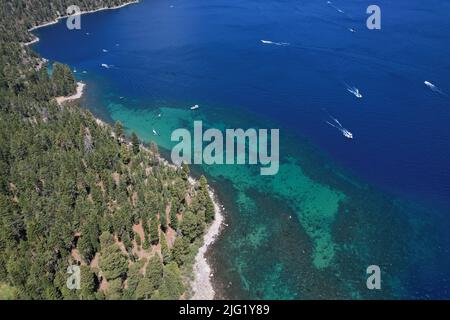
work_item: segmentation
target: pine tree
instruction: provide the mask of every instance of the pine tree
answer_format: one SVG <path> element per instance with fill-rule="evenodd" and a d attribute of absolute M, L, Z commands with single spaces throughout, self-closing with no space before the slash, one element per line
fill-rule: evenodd
<path fill-rule="evenodd" d="M 139 153 L 140 149 L 140 144 L 139 139 L 135 132 L 133 132 L 131 136 L 132 148 L 133 152 L 135 155 Z"/>
<path fill-rule="evenodd" d="M 107 282 L 109 283 L 108 284 L 108 288 L 106 292 L 106 298 L 109 300 L 120 300 L 122 296 L 122 289 L 123 291 L 122 283 L 122 279 L 118 278 Z"/>
<path fill-rule="evenodd" d="M 83 265 L 80 267 L 81 275 L 81 281 L 80 279 L 81 287 L 81 291 L 80 295 L 81 299 L 86 300 L 91 300 L 95 298 L 95 297 L 94 293 L 96 288 L 95 281 L 95 275 L 91 270 L 89 266 Z"/>
<path fill-rule="evenodd" d="M 150 225 L 149 235 L 150 243 L 153 245 L 157 245 L 159 242 L 159 228 L 157 218 L 156 220 L 156 217 L 149 221 Z"/>
<path fill-rule="evenodd" d="M 202 234 L 203 230 L 203 225 L 204 221 L 200 221 L 200 219 L 190 211 L 187 211 L 184 215 L 180 227 L 181 233 L 191 242 L 192 242 L 196 239 Z"/>
<path fill-rule="evenodd" d="M 158 291 L 160 299 L 167 300 L 178 300 L 185 290 L 181 277 L 180 271 L 176 263 L 172 262 L 164 267 L 164 273 L 162 285 Z"/>
<path fill-rule="evenodd" d="M 200 184 L 199 193 L 200 193 L 199 198 L 203 205 L 205 209 L 205 222 L 208 224 L 214 220 L 215 215 L 215 211 L 214 204 L 210 196 L 209 195 L 208 188 L 207 179 L 202 175 L 199 180 L 199 186 Z"/>
<path fill-rule="evenodd" d="M 122 141 L 120 140 L 124 138 L 124 129 L 122 123 L 120 121 L 116 121 L 114 127 L 114 132 L 118 141 Z"/>
<path fill-rule="evenodd" d="M 114 244 L 114 240 L 112 236 L 108 231 L 104 231 L 101 235 L 99 241 L 100 239 L 100 247 L 103 249 L 113 244 Z"/>
<path fill-rule="evenodd" d="M 132 297 L 134 296 L 139 283 L 143 277 L 143 276 L 140 271 L 143 265 L 143 261 L 138 261 L 140 262 L 133 263 L 129 268 L 127 274 L 127 297 L 131 298 Z"/>
<path fill-rule="evenodd" d="M 147 238 L 148 237 L 146 237 L 143 243 L 143 246 L 142 246 L 144 250 L 148 250 L 150 248 L 150 244 Z"/>
<path fill-rule="evenodd" d="M 53 64 L 52 73 L 52 80 L 54 88 L 54 94 L 57 96 L 67 96 L 76 92 L 76 82 L 74 77 L 69 67 L 69 66 L 57 62 Z"/>
<path fill-rule="evenodd" d="M 141 238 L 139 234 L 140 233 L 135 233 L 135 240 L 138 247 L 141 246 L 142 242 Z"/>
<path fill-rule="evenodd" d="M 162 207 L 160 211 L 160 220 L 161 228 L 162 232 L 166 232 L 168 226 L 167 223 L 167 217 L 165 207 Z"/>
<path fill-rule="evenodd" d="M 136 299 L 141 300 L 146 300 L 150 299 L 151 296 L 154 291 L 150 280 L 148 277 L 142 277 L 139 281 L 139 282 L 135 291 L 135 295 Z"/>
<path fill-rule="evenodd" d="M 165 234 L 161 234 L 160 240 L 161 246 L 161 254 L 163 258 L 163 263 L 166 264 L 170 262 L 172 258 L 170 249 L 169 249 Z"/>
<path fill-rule="evenodd" d="M 131 157 L 132 159 L 131 153 L 129 149 L 126 145 L 122 145 L 121 148 L 120 152 L 120 156 L 122 160 L 123 164 L 128 165 L 131 161 Z"/>
<path fill-rule="evenodd" d="M 82 235 L 78 241 L 77 246 L 78 249 L 82 256 L 84 257 L 85 261 L 90 262 L 94 256 L 96 251 L 94 247 L 92 245 L 88 236 L 89 235 Z"/>
<path fill-rule="evenodd" d="M 206 203 L 205 204 L 205 222 L 208 224 L 212 222 L 215 218 L 215 209 L 213 201 L 211 199 L 207 193 L 205 199 Z"/>
<path fill-rule="evenodd" d="M 189 251 L 189 245 L 187 240 L 183 237 L 177 237 L 174 242 L 172 249 L 172 260 L 178 264 L 180 266 L 184 264 L 184 258 L 187 254 Z"/>
<path fill-rule="evenodd" d="M 122 252 L 117 244 L 113 244 L 103 249 L 100 256 L 99 265 L 101 269 L 103 274 L 107 280 L 111 280 L 116 279 L 125 275 L 128 268 L 128 264 L 126 256 Z"/>
<path fill-rule="evenodd" d="M 145 277 L 147 277 L 150 281 L 151 286 L 152 288 L 152 292 L 157 289 L 158 289 L 161 284 L 162 280 L 163 272 L 163 265 L 158 255 L 157 254 L 153 256 L 152 256 L 149 261 L 146 270 Z"/>
<path fill-rule="evenodd" d="M 173 202 L 171 205 L 170 212 L 170 225 L 172 229 L 177 230 L 178 226 L 178 220 L 176 207 Z"/>
<path fill-rule="evenodd" d="M 190 169 L 187 163 L 183 162 L 182 165 L 182 175 L 184 180 L 188 180 L 188 178 L 190 173 Z"/>

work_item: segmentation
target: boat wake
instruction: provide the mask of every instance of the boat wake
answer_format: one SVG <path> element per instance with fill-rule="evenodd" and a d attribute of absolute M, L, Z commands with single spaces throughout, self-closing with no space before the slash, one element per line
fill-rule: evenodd
<path fill-rule="evenodd" d="M 444 92 L 439 88 L 435 85 L 428 81 L 424 81 L 424 84 L 430 89 L 434 92 L 438 93 L 439 94 L 448 98 L 450 98 L 449 94 L 448 94 Z"/>
<path fill-rule="evenodd" d="M 283 46 L 289 46 L 290 44 L 291 43 L 283 42 L 275 42 L 268 40 L 259 40 L 262 42 L 260 43 L 272 45 Z"/>
<path fill-rule="evenodd" d="M 345 138 L 349 139 L 353 139 L 353 134 L 341 124 L 339 120 L 329 114 L 328 114 L 331 120 L 332 120 L 332 124 L 330 121 L 325 121 L 325 123 L 336 129 L 340 131 Z"/>
<path fill-rule="evenodd" d="M 345 12 L 341 9 L 334 5 L 331 1 L 327 1 L 327 4 L 333 8 L 340 13 L 344 14 Z"/>
<path fill-rule="evenodd" d="M 119 68 L 114 65 L 110 65 L 103 63 L 102 62 L 101 67 L 102 67 L 106 69 L 109 69 L 114 68 L 116 69 Z"/>
<path fill-rule="evenodd" d="M 361 98 L 362 98 L 362 94 L 360 93 L 359 89 L 354 86 L 350 86 L 346 84 L 346 88 L 348 92 L 349 92 L 356 96 L 354 97 Z"/>

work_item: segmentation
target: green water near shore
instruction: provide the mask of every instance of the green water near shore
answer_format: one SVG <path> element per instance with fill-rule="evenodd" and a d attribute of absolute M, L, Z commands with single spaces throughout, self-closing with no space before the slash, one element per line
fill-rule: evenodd
<path fill-rule="evenodd" d="M 254 212 L 255 202 L 245 194 L 253 187 L 260 192 L 274 195 L 289 203 L 295 211 L 298 219 L 314 243 L 313 263 L 318 268 L 326 268 L 334 258 L 334 245 L 331 235 L 331 225 L 338 210 L 339 202 L 345 199 L 345 195 L 339 191 L 314 181 L 305 174 L 294 158 L 290 157 L 281 165 L 278 174 L 271 176 L 261 176 L 256 168 L 242 165 L 221 165 L 203 166 L 209 176 L 218 177 L 232 181 L 238 193 L 239 212 Z M 146 141 L 153 140 L 166 149 L 171 149 L 174 144 L 170 140 L 171 132 L 178 128 L 190 128 L 190 132 L 193 132 L 192 124 L 195 120 L 199 120 L 198 113 L 176 108 L 160 108 L 154 111 L 130 111 L 117 104 L 110 104 L 109 108 L 112 118 L 123 122 L 126 127 L 132 128 Z M 154 128 L 160 136 L 148 136 L 149 128 Z M 209 127 L 219 128 L 224 127 L 222 123 L 210 123 Z M 258 243 L 263 240 L 256 235 L 250 243 Z M 208 118 L 201 118 L 203 122 L 208 123 Z M 163 115 L 160 119 L 159 114 Z"/>
<path fill-rule="evenodd" d="M 273 176 L 260 176 L 259 166 L 239 165 L 213 165 L 193 166 L 194 171 L 198 170 L 206 174 L 226 206 L 228 227 L 224 231 L 210 256 L 214 268 L 217 273 L 216 282 L 222 295 L 228 298 L 293 299 L 306 298 L 373 298 L 402 297 L 404 288 L 400 285 L 410 250 L 410 229 L 408 212 L 392 198 L 358 181 L 342 171 L 331 166 L 329 161 L 306 142 L 295 139 L 286 132 L 280 132 L 280 172 Z M 207 106 L 198 111 L 166 105 L 162 107 L 131 108 L 116 101 L 109 101 L 107 105 L 108 113 L 113 120 L 120 120 L 130 132 L 134 131 L 146 142 L 155 141 L 162 149 L 169 150 L 177 143 L 169 141 L 172 131 L 178 128 L 188 128 L 193 133 L 193 120 L 202 120 L 204 128 L 248 128 L 248 123 L 258 129 L 258 119 L 251 115 L 240 114 L 237 118 L 218 108 L 208 110 Z M 366 267 L 373 264 L 378 265 L 387 272 L 383 284 L 386 289 L 382 292 L 369 291 L 366 287 Z M 157 137 L 152 132 L 153 128 L 159 133 Z M 382 212 L 383 222 L 379 219 Z"/>

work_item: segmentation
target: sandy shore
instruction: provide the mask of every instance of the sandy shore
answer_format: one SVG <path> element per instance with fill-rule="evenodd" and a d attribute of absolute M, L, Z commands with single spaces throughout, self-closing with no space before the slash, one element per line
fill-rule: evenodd
<path fill-rule="evenodd" d="M 214 242 L 219 234 L 224 223 L 223 208 L 219 203 L 213 190 L 209 189 L 209 194 L 214 204 L 215 214 L 215 218 L 213 222 L 209 227 L 205 235 L 204 234 L 203 244 L 200 248 L 195 258 L 195 262 L 193 267 L 194 277 L 193 281 L 191 283 L 193 294 L 191 298 L 193 300 L 212 300 L 215 296 L 215 292 L 213 288 L 211 279 L 213 276 L 210 266 L 205 256 L 208 249 Z"/>
<path fill-rule="evenodd" d="M 55 98 L 58 104 L 60 105 L 64 103 L 65 102 L 74 100 L 79 99 L 81 98 L 84 92 L 85 84 L 82 82 L 77 82 L 77 87 L 76 92 L 74 95 L 70 96 L 65 96 L 57 97 Z"/>
<path fill-rule="evenodd" d="M 112 7 L 104 7 L 92 10 L 86 11 L 81 11 L 80 15 L 92 13 L 105 10 L 112 10 L 119 9 L 132 4 L 139 3 L 139 0 L 133 0 L 123 4 Z M 41 24 L 28 29 L 29 33 L 37 29 L 49 26 L 58 23 L 60 19 L 63 19 L 68 17 L 70 15 L 64 15 L 59 17 L 52 21 Z M 38 42 L 39 38 L 38 37 L 33 35 L 34 39 L 26 43 L 23 43 L 24 46 L 28 46 Z"/>

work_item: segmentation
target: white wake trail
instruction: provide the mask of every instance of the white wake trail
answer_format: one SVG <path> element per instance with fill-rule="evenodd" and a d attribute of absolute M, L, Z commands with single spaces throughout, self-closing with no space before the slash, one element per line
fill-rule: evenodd
<path fill-rule="evenodd" d="M 449 94 L 448 94 L 444 92 L 438 87 L 432 83 L 428 81 L 424 81 L 424 84 L 430 89 L 434 92 L 435 92 L 439 94 L 448 98 L 450 98 Z"/>
<path fill-rule="evenodd" d="M 340 131 L 343 136 L 349 139 L 353 139 L 353 135 L 349 130 L 342 126 L 342 125 L 337 118 L 334 117 L 327 112 L 329 117 L 337 124 L 330 123 L 329 121 L 325 121 L 325 123 L 334 128 Z"/>
<path fill-rule="evenodd" d="M 290 44 L 291 43 L 285 42 L 276 42 L 268 40 L 259 40 L 264 44 L 268 44 L 280 46 L 289 46 Z"/>
<path fill-rule="evenodd" d="M 334 5 L 331 1 L 327 1 L 327 4 L 333 8 L 340 13 L 344 14 L 345 12 L 341 9 Z"/>

